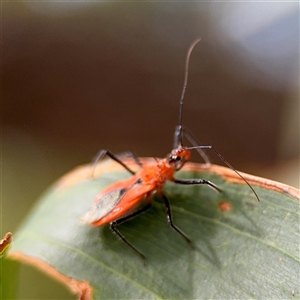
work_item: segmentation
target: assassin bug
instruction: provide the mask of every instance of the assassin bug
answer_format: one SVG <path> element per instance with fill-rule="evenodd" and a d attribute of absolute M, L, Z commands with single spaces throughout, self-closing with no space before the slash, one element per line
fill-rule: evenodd
<path fill-rule="evenodd" d="M 190 239 L 173 222 L 170 204 L 162 189 L 167 181 L 171 181 L 177 184 L 190 185 L 196 185 L 205 184 L 219 192 L 222 192 L 216 185 L 211 182 L 204 179 L 194 179 L 184 180 L 175 178 L 174 174 L 181 169 L 186 162 L 190 159 L 191 154 L 191 150 L 197 150 L 204 160 L 207 165 L 211 164 L 203 149 L 212 149 L 220 159 L 239 176 L 244 180 L 259 201 L 257 194 L 249 183 L 244 179 L 240 173 L 229 164 L 213 146 L 199 146 L 194 136 L 187 128 L 182 125 L 183 103 L 187 83 L 189 62 L 190 56 L 193 49 L 201 39 L 196 39 L 189 49 L 186 58 L 184 83 L 180 101 L 179 120 L 179 125 L 175 127 L 174 142 L 174 148 L 166 158 L 162 159 L 154 159 L 153 162 L 142 163 L 137 156 L 130 152 L 127 152 L 123 155 L 131 157 L 140 168 L 136 173 L 125 164 L 120 157 L 107 150 L 101 150 L 95 158 L 93 166 L 94 170 L 98 162 L 106 155 L 121 165 L 133 175 L 129 178 L 111 184 L 97 195 L 91 208 L 85 213 L 81 219 L 82 223 L 88 224 L 97 227 L 109 223 L 111 230 L 128 246 L 141 258 L 145 261 L 145 256 L 124 237 L 116 227 L 118 225 L 133 217 L 137 216 L 151 207 L 152 197 L 152 193 L 157 193 L 162 199 L 165 205 L 168 223 L 187 243 L 191 244 Z M 144 199 L 146 199 L 146 205 L 132 213 L 132 209 Z M 189 147 L 183 146 L 183 135 L 195 146 Z"/>

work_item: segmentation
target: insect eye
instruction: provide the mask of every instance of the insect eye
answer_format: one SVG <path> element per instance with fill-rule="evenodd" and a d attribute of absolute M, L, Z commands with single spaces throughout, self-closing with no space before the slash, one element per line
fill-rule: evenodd
<path fill-rule="evenodd" d="M 174 155 L 172 156 L 170 161 L 174 161 L 172 162 L 176 161 L 176 162 L 181 160 L 181 157 L 177 155 Z"/>

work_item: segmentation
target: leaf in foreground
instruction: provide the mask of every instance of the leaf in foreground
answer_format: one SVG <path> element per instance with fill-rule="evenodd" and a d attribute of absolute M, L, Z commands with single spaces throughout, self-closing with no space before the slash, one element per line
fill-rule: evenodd
<path fill-rule="evenodd" d="M 165 192 L 170 201 L 175 224 L 185 232 L 193 242 L 194 250 L 175 232 L 168 227 L 163 202 L 155 196 L 152 208 L 145 213 L 118 226 L 123 235 L 147 257 L 147 266 L 105 226 L 98 228 L 80 225 L 79 219 L 91 205 L 96 194 L 107 185 L 129 175 L 113 162 L 108 161 L 99 165 L 95 179 L 89 178 L 90 170 L 87 166 L 79 168 L 65 176 L 47 191 L 16 235 L 9 257 L 33 264 L 67 285 L 83 299 L 89 299 L 92 294 L 95 299 L 117 299 L 121 298 L 142 299 L 186 299 L 190 298 L 231 299 L 255 298 L 260 299 L 294 299 L 299 296 L 299 273 L 300 269 L 299 248 L 299 191 L 285 185 L 249 175 L 243 174 L 256 190 L 261 202 L 257 202 L 252 192 L 231 170 L 218 166 L 207 168 L 202 165 L 188 164 L 184 171 L 179 172 L 177 176 L 183 178 L 204 178 L 217 184 L 224 192 L 218 193 L 206 186 L 181 186 L 170 183 L 166 185 Z"/>

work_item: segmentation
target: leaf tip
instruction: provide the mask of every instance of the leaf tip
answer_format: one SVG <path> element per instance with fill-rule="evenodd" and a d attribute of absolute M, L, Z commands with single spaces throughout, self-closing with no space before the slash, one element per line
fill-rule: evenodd
<path fill-rule="evenodd" d="M 12 234 L 11 232 L 7 232 L 4 237 L 0 242 L 0 255 L 4 254 L 4 253 L 11 243 L 12 238 Z"/>

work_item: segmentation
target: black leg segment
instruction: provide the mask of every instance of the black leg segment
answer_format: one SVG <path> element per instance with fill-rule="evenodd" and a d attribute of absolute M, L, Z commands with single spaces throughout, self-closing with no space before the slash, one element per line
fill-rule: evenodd
<path fill-rule="evenodd" d="M 172 229 L 174 229 L 187 243 L 191 244 L 191 240 L 175 225 L 174 224 L 173 222 L 171 210 L 169 202 L 167 198 L 164 194 L 160 193 L 159 195 L 161 196 L 164 201 L 165 207 L 166 207 L 166 211 L 168 222 Z"/>
<path fill-rule="evenodd" d="M 135 162 L 135 163 L 141 167 L 142 167 L 142 164 L 138 156 L 136 156 L 133 152 L 129 151 L 128 151 L 121 153 L 117 155 L 120 158 L 124 157 L 128 157 L 132 158 Z"/>
<path fill-rule="evenodd" d="M 129 247 L 144 261 L 146 260 L 146 257 L 135 247 L 129 242 L 126 239 L 120 232 L 121 231 L 117 230 L 115 226 L 116 226 L 138 215 L 142 213 L 151 207 L 151 203 L 149 203 L 137 211 L 129 215 L 122 218 L 116 220 L 110 223 L 110 229 Z"/>
<path fill-rule="evenodd" d="M 174 182 L 178 184 L 189 185 L 195 185 L 204 184 L 208 185 L 214 189 L 219 192 L 222 192 L 222 190 L 216 186 L 216 185 L 211 182 L 204 179 L 190 179 L 186 180 L 176 179 L 175 180 Z"/>
<path fill-rule="evenodd" d="M 120 158 L 108 150 L 101 150 L 95 157 L 92 162 L 93 167 L 92 174 L 93 176 L 97 164 L 99 160 L 100 160 L 106 155 L 110 157 L 112 159 L 117 162 L 121 165 L 128 171 L 133 175 L 135 175 L 135 172 L 128 167 Z M 134 156 L 132 156 L 136 162 L 140 165 L 140 161 L 135 159 L 137 158 L 134 154 L 130 153 Z M 126 152 L 127 155 L 130 152 Z"/>
<path fill-rule="evenodd" d="M 124 243 L 128 246 L 143 260 L 147 259 L 146 258 L 143 254 L 130 243 L 126 240 L 124 236 L 115 228 L 115 226 L 114 222 L 111 222 L 110 224 L 110 228 Z"/>

